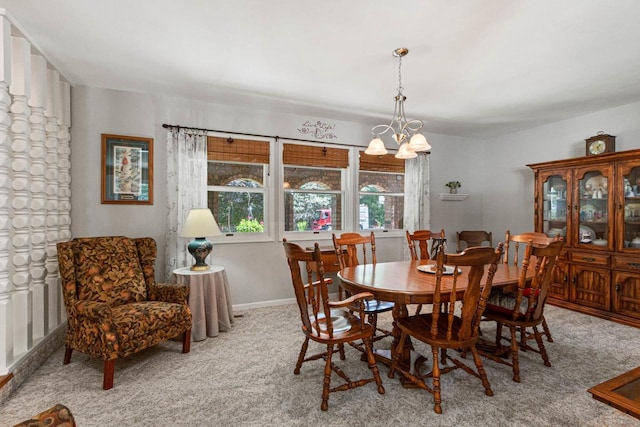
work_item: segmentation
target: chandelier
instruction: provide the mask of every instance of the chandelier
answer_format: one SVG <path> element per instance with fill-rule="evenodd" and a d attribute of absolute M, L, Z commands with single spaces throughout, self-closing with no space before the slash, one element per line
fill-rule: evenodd
<path fill-rule="evenodd" d="M 371 131 L 374 137 L 370 142 L 364 154 L 375 155 L 381 155 L 388 154 L 381 136 L 391 131 L 393 140 L 399 145 L 398 151 L 395 155 L 396 158 L 405 159 L 415 158 L 418 151 L 426 151 L 431 149 L 430 145 L 423 134 L 419 133 L 423 126 L 423 122 L 417 119 L 408 121 L 405 116 L 404 107 L 404 102 L 406 98 L 403 94 L 403 87 L 401 81 L 401 68 L 402 58 L 408 54 L 409 50 L 406 48 L 399 48 L 393 51 L 393 56 L 398 57 L 398 79 L 399 81 L 398 92 L 395 98 L 394 114 L 390 123 L 377 125 L 373 127 Z"/>

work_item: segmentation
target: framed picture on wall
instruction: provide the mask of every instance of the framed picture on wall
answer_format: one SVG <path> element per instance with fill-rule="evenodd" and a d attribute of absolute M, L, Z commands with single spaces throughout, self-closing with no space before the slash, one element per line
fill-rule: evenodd
<path fill-rule="evenodd" d="M 120 135 L 102 134 L 102 170 L 101 174 L 102 184 L 102 204 L 153 204 L 153 138 L 148 138 L 124 136 Z"/>

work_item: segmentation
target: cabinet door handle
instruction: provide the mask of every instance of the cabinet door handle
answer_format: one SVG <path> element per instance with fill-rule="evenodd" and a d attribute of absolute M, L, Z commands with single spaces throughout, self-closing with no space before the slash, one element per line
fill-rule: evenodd
<path fill-rule="evenodd" d="M 568 275 L 564 275 L 563 281 L 565 282 L 563 283 L 567 283 L 568 281 Z"/>
<path fill-rule="evenodd" d="M 620 283 L 616 283 L 615 287 L 615 291 L 618 293 L 620 292 L 621 288 L 621 287 Z"/>
<path fill-rule="evenodd" d="M 640 263 L 633 262 L 629 262 L 628 265 L 633 268 L 640 268 Z"/>
<path fill-rule="evenodd" d="M 571 280 L 571 281 L 574 285 L 576 282 L 576 278 L 574 275 Z"/>
<path fill-rule="evenodd" d="M 591 257 L 583 257 L 582 260 L 588 262 L 595 262 L 596 260 L 595 258 Z"/>

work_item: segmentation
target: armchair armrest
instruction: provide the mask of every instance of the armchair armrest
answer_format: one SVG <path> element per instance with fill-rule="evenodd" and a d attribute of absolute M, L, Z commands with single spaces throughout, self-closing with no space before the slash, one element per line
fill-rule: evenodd
<path fill-rule="evenodd" d="M 351 296 L 343 300 L 339 301 L 330 301 L 329 304 L 330 307 L 347 307 L 352 306 L 361 301 L 373 299 L 374 295 L 369 292 L 363 292 Z"/>
<path fill-rule="evenodd" d="M 369 292 L 363 292 L 351 296 L 343 300 L 339 301 L 329 301 L 329 308 L 337 307 L 347 307 L 353 310 L 358 310 L 358 315 L 360 319 L 364 319 L 364 301 L 373 299 L 374 295 Z"/>
<path fill-rule="evenodd" d="M 108 304 L 94 301 L 86 300 L 79 300 L 72 306 L 78 316 L 84 316 L 89 318 L 102 320 L 106 319 L 110 319 L 112 316 L 111 312 L 111 308 Z"/>
<path fill-rule="evenodd" d="M 185 284 L 176 284 L 154 283 L 149 285 L 149 301 L 160 301 L 184 304 L 188 301 L 189 291 L 189 286 Z"/>

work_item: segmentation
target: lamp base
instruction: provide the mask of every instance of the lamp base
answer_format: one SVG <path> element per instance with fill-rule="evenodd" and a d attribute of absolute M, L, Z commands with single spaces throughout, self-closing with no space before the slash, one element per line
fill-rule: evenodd
<path fill-rule="evenodd" d="M 198 237 L 191 241 L 188 245 L 188 249 L 189 253 L 193 256 L 196 262 L 196 263 L 189 268 L 193 271 L 204 271 L 209 270 L 210 266 L 206 264 L 205 260 L 212 250 L 212 243 L 204 237 Z"/>

